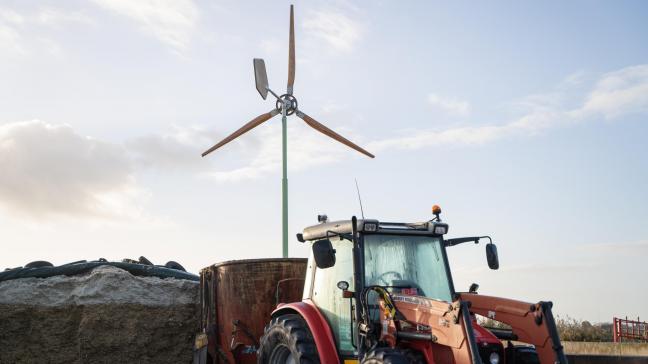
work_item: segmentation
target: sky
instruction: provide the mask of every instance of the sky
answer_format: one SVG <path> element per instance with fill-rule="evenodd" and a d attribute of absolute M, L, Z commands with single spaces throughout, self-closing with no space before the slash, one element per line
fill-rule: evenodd
<path fill-rule="evenodd" d="M 290 236 L 317 222 L 317 214 L 326 213 L 332 221 L 360 214 L 354 179 L 359 183 L 366 217 L 387 221 L 424 221 L 431 218 L 431 205 L 442 205 L 442 218 L 451 225 L 448 237 L 490 235 L 498 246 L 501 269 L 488 270 L 483 246 L 467 244 L 450 248 L 449 256 L 457 290 L 479 282 L 481 293 L 531 301 L 552 300 L 556 314 L 594 321 L 611 321 L 613 316 L 648 318 L 645 279 L 648 275 L 648 52 L 647 3 L 640 1 L 451 2 L 351 1 L 295 2 L 297 58 L 295 92 L 301 110 L 375 154 L 372 160 L 322 135 L 292 116 L 288 121 Z M 43 259 L 58 264 L 79 260 L 137 258 L 142 255 L 158 265 L 175 259 L 192 272 L 224 260 L 281 256 L 281 118 L 272 119 L 204 159 L 199 154 L 242 125 L 274 107 L 273 100 L 261 100 L 254 86 L 252 58 L 265 58 L 271 89 L 282 94 L 286 83 L 289 2 L 231 2 L 180 0 L 1 1 L 0 8 L 0 270 Z M 290 256 L 306 257 L 310 248 L 291 237 Z"/>

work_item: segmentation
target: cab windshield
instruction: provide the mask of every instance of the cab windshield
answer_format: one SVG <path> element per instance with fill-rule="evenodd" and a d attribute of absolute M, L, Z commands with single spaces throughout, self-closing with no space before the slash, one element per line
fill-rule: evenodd
<path fill-rule="evenodd" d="M 397 293 L 421 296 L 451 302 L 451 291 L 444 259 L 442 254 L 441 239 L 437 237 L 401 235 L 372 235 L 365 235 L 364 243 L 365 273 L 365 285 L 391 286 L 390 291 Z"/>

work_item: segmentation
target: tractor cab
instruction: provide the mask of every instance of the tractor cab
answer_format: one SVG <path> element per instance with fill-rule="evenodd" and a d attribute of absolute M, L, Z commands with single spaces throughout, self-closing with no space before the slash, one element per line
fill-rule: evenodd
<path fill-rule="evenodd" d="M 380 223 L 376 220 L 358 220 L 358 236 L 357 259 L 360 264 L 355 267 L 359 277 L 348 277 L 350 283 L 360 284 L 364 287 L 373 286 L 383 287 L 392 292 L 451 301 L 453 289 L 446 257 L 443 247 L 443 232 L 447 231 L 448 225 L 439 223 L 411 224 Z M 314 235 L 320 229 L 325 230 L 324 242 L 315 241 L 315 244 L 327 245 L 326 240 L 331 241 L 331 246 L 336 252 L 336 259 L 338 249 L 348 250 L 347 254 L 353 255 L 353 244 L 350 238 L 350 233 L 335 232 L 336 228 L 352 222 L 333 222 L 314 227 Z M 316 265 L 321 251 L 325 252 L 329 249 L 315 249 L 313 257 Z"/>
<path fill-rule="evenodd" d="M 453 300 L 455 292 L 445 248 L 467 242 L 477 243 L 484 238 L 491 240 L 488 236 L 443 239 L 450 226 L 440 220 L 440 209 L 436 204 L 433 210 L 435 218 L 429 221 L 417 223 L 405 223 L 383 222 L 371 219 L 352 220 L 329 222 L 324 214 L 319 216 L 320 224 L 306 228 L 302 234 L 298 234 L 298 239 L 303 242 L 310 241 L 313 245 L 306 282 L 311 284 L 310 290 L 319 282 L 316 270 L 323 270 L 334 266 L 335 274 L 320 273 L 321 276 L 336 276 L 341 279 L 338 283 L 343 286 L 349 286 L 348 291 L 357 291 L 369 287 L 382 287 L 390 293 L 422 297 L 449 302 Z M 491 241 L 487 246 L 487 259 L 491 268 L 496 270 L 499 266 L 496 247 Z M 313 299 L 309 289 L 305 289 L 305 297 Z"/>

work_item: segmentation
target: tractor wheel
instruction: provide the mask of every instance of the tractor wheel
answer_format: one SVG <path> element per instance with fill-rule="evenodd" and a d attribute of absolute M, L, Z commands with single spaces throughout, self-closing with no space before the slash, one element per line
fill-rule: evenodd
<path fill-rule="evenodd" d="M 320 364 L 317 349 L 310 331 L 304 319 L 299 314 L 286 314 L 274 318 L 266 328 L 263 336 L 261 340 L 258 352 L 258 364 Z"/>
<path fill-rule="evenodd" d="M 403 352 L 397 349 L 381 347 L 374 349 L 369 351 L 361 362 L 361 364 L 409 364 L 408 359 Z"/>

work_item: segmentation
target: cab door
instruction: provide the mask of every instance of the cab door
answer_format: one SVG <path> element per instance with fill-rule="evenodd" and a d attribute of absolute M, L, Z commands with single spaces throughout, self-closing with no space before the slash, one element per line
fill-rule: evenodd
<path fill-rule="evenodd" d="M 336 262 L 333 267 L 322 269 L 311 266 L 315 271 L 312 285 L 311 298 L 326 319 L 334 335 L 336 346 L 341 357 L 352 356 L 356 351 L 354 344 L 356 340 L 352 336 L 358 331 L 351 327 L 352 321 L 352 315 L 351 305 L 355 304 L 354 299 L 344 298 L 341 291 L 337 286 L 338 282 L 345 281 L 349 284 L 349 290 L 354 291 L 353 266 L 353 245 L 351 241 L 340 237 L 331 237 L 331 242 L 336 252 Z"/>

